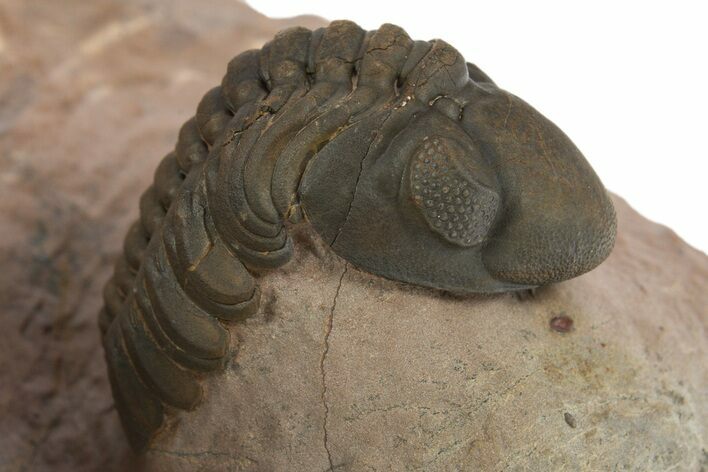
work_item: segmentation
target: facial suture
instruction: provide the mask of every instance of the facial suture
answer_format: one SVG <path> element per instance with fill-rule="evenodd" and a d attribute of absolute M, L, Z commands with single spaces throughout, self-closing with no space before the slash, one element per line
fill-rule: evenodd
<path fill-rule="evenodd" d="M 488 77 L 444 41 L 414 41 L 393 24 L 367 33 L 351 22 L 339 21 L 319 30 L 292 29 L 281 32 L 262 49 L 244 52 L 231 61 L 221 85 L 206 93 L 195 114 L 180 130 L 176 148 L 160 162 L 152 185 L 140 198 L 140 219 L 130 228 L 112 280 L 106 285 L 100 323 L 112 389 L 123 426 L 134 449 L 145 450 L 171 410 L 195 408 L 201 399 L 200 376 L 222 369 L 231 348 L 225 323 L 238 321 L 258 311 L 259 296 L 256 269 L 274 269 L 289 261 L 294 247 L 285 224 L 309 223 L 337 254 L 362 270 L 395 280 L 456 292 L 495 292 L 524 289 L 576 277 L 596 266 L 609 255 L 615 236 L 615 213 L 603 186 L 576 147 L 558 128 L 521 100 L 497 87 Z"/>

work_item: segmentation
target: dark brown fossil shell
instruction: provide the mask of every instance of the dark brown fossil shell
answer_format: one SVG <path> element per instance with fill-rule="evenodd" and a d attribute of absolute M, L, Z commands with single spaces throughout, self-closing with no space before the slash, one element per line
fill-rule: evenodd
<path fill-rule="evenodd" d="M 126 236 L 124 254 L 106 288 L 100 323 L 113 392 L 121 419 L 133 447 L 143 451 L 171 408 L 193 409 L 201 397 L 200 375 L 223 368 L 229 348 L 229 335 L 223 323 L 240 320 L 256 312 L 260 296 L 253 270 L 277 268 L 289 261 L 294 247 L 284 223 L 309 222 L 337 254 L 363 270 L 392 279 L 454 292 L 495 292 L 526 289 L 571 278 L 588 271 L 605 259 L 613 246 L 616 225 L 613 207 L 599 179 L 568 137 L 525 102 L 497 87 L 488 77 L 444 41 L 413 41 L 399 26 L 387 25 L 367 33 L 352 22 L 338 21 L 314 32 L 299 27 L 281 32 L 261 50 L 246 51 L 232 60 L 221 85 L 206 93 L 195 114 L 181 129 L 176 147 L 158 166 L 153 184 L 140 199 L 141 216 Z"/>

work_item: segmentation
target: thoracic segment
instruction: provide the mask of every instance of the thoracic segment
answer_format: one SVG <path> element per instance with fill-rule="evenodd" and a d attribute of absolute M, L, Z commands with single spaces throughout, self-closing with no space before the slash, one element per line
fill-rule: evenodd
<path fill-rule="evenodd" d="M 421 101 L 427 101 L 446 88 L 459 86 L 445 68 L 465 65 L 455 50 L 442 42 L 412 41 L 402 29 L 388 24 L 368 34 L 351 22 L 340 21 L 313 32 L 299 27 L 282 32 L 261 50 L 246 51 L 231 61 L 221 85 L 209 91 L 200 102 L 195 116 L 182 125 L 175 149 L 158 165 L 152 185 L 140 198 L 140 218 L 130 229 L 125 240 L 124 251 L 104 292 L 105 304 L 99 319 L 116 406 L 134 449 L 145 449 L 172 409 L 192 410 L 199 402 L 202 394 L 200 376 L 222 368 L 234 347 L 229 345 L 229 332 L 222 323 L 241 320 L 258 310 L 259 292 L 252 269 L 279 267 L 290 259 L 294 246 L 284 226 L 285 219 L 299 219 L 298 185 L 309 160 L 323 147 L 354 122 L 414 90 Z M 457 235 L 447 228 L 446 236 L 464 243 L 479 236 L 467 228 Z M 451 80 L 430 80 L 434 76 L 447 75 Z"/>

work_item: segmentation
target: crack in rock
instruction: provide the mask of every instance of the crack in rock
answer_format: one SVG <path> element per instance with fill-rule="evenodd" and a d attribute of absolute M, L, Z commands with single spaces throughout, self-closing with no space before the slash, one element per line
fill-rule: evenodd
<path fill-rule="evenodd" d="M 327 424 L 329 413 L 329 408 L 326 399 L 327 390 L 325 366 L 326 359 L 329 349 L 329 339 L 333 325 L 333 318 L 337 303 L 338 298 L 343 281 L 348 269 L 348 263 L 345 261 L 343 270 L 338 283 L 329 314 L 326 320 L 322 355 L 320 361 L 320 368 L 322 383 L 321 398 L 324 410 L 323 427 L 323 435 L 324 447 L 327 454 L 329 465 L 328 471 L 333 471 L 334 467 L 331 454 L 328 443 L 328 435 Z"/>

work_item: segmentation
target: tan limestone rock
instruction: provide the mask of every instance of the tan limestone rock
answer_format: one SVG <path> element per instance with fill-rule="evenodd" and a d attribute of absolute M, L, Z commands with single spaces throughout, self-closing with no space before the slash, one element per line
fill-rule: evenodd
<path fill-rule="evenodd" d="M 190 470 L 195 466 L 241 470 L 639 470 L 698 470 L 705 465 L 708 381 L 708 342 L 706 330 L 708 299 L 708 257 L 681 242 L 672 232 L 644 219 L 616 197 L 620 231 L 615 251 L 599 268 L 574 280 L 542 289 L 527 298 L 514 295 L 463 297 L 408 286 L 363 273 L 331 254 L 311 233 L 300 231 L 296 259 L 283 270 L 263 276 L 265 308 L 245 324 L 232 326 L 240 347 L 226 373 L 208 380 L 203 407 L 181 415 L 148 452 L 146 463 L 157 470 Z"/>

